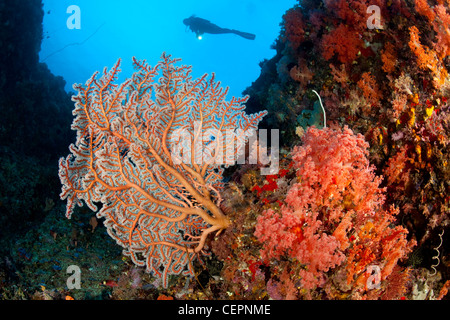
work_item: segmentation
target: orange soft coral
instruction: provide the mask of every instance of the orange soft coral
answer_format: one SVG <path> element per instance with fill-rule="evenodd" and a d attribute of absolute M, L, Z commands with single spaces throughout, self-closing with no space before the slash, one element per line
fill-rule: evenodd
<path fill-rule="evenodd" d="M 383 71 L 389 74 L 395 71 L 396 65 L 395 49 L 392 43 L 389 42 L 385 44 L 385 47 L 383 51 L 382 50 L 381 58 L 383 65 L 382 67 Z"/>
<path fill-rule="evenodd" d="M 439 59 L 443 59 L 450 54 L 450 16 L 447 12 L 446 8 L 443 3 L 439 3 L 433 7 L 430 7 L 427 0 L 415 0 L 415 6 L 418 13 L 426 17 L 433 28 L 435 32 L 436 36 L 436 41 L 434 41 L 434 49 L 437 53 Z"/>
<path fill-rule="evenodd" d="M 432 72 L 434 81 L 436 86 L 440 86 L 444 83 L 447 76 L 447 71 L 442 65 L 437 53 L 433 50 L 425 46 L 420 43 L 419 31 L 416 26 L 409 27 L 410 33 L 410 37 L 409 46 L 412 52 L 415 54 L 419 68 L 423 70 L 429 70 Z"/>
<path fill-rule="evenodd" d="M 415 0 L 415 7 L 418 13 L 425 16 L 429 21 L 433 21 L 434 20 L 436 16 L 434 12 L 430 7 L 427 2 L 427 0 Z"/>
<path fill-rule="evenodd" d="M 410 33 L 410 40 L 408 44 L 410 48 L 417 58 L 417 61 L 420 69 L 429 69 L 437 74 L 438 64 L 437 58 L 435 52 L 420 43 L 420 39 L 418 27 L 414 26 L 409 27 Z"/>
<path fill-rule="evenodd" d="M 374 104 L 377 104 L 382 97 L 376 81 L 374 77 L 369 73 L 371 72 L 366 72 L 362 74 L 360 81 L 358 81 L 358 87 L 362 89 L 364 94 L 365 98 Z"/>

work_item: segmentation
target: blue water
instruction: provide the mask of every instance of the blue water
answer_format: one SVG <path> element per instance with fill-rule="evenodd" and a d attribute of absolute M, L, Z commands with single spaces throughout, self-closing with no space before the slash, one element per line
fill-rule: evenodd
<path fill-rule="evenodd" d="M 276 51 L 270 48 L 279 34 L 282 15 L 295 4 L 296 0 L 233 0 L 223 1 L 201 0 L 193 1 L 179 0 L 167 1 L 145 0 L 112 1 L 100 0 L 44 0 L 44 35 L 40 55 L 41 62 L 45 62 L 53 73 L 64 77 L 67 82 L 66 90 L 71 91 L 73 83 L 84 83 L 96 71 L 106 67 L 111 68 L 118 58 L 122 58 L 122 72 L 120 82 L 133 73 L 131 58 L 145 59 L 153 65 L 159 60 L 162 52 L 166 52 L 182 60 L 182 64 L 193 65 L 193 77 L 214 73 L 222 85 L 230 87 L 228 99 L 232 96 L 241 96 L 244 89 L 257 79 L 260 73 L 259 61 L 272 58 Z M 256 40 L 248 40 L 233 34 L 205 34 L 200 41 L 183 23 L 183 19 L 194 15 L 211 21 L 218 26 L 256 34 Z M 72 5 L 77 5 L 80 10 L 79 20 L 81 29 L 69 29 L 67 24 L 74 12 L 66 10 Z"/>

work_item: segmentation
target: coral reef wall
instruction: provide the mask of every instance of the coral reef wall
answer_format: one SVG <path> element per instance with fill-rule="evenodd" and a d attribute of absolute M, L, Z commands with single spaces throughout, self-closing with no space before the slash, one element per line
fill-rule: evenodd
<path fill-rule="evenodd" d="M 42 23 L 44 14 L 41 0 L 17 1 L 8 0 L 0 2 L 0 44 L 2 51 L 0 58 L 0 148 L 0 183 L 2 187 L 0 193 L 0 230 L 2 241 L 10 241 L 31 226 L 38 219 L 44 218 L 39 212 L 45 207 L 46 199 L 57 200 L 59 182 L 56 170 L 58 157 L 67 149 L 66 144 L 74 138 L 70 128 L 72 103 L 69 95 L 64 90 L 64 80 L 51 74 L 46 65 L 39 62 L 39 53 L 43 30 Z M 7 250 L 7 246 L 1 245 L 0 248 Z"/>
<path fill-rule="evenodd" d="M 195 249 L 180 245 L 181 267 L 188 277 L 169 272 L 164 284 L 134 265 L 131 258 L 121 256 L 118 248 L 104 231 L 102 218 L 91 217 L 87 208 L 77 208 L 70 222 L 63 217 L 63 202 L 57 202 L 61 186 L 57 175 L 58 159 L 75 139 L 71 129 L 73 103 L 64 89 L 64 80 L 51 74 L 38 58 L 44 13 L 41 0 L 13 1 L 0 1 L 0 112 L 0 298 L 65 299 L 270 299 L 447 299 L 450 282 L 449 228 L 450 94 L 450 4 L 449 0 L 301 0 L 283 16 L 280 35 L 273 45 L 277 55 L 261 63 L 261 75 L 245 92 L 250 98 L 237 101 L 245 104 L 248 114 L 269 110 L 259 127 L 280 129 L 279 172 L 268 175 L 261 175 L 262 163 L 234 166 L 215 176 L 221 187 L 211 189 L 197 182 L 205 194 L 214 193 L 214 206 L 207 207 L 226 216 L 226 227 L 212 237 L 199 237 L 206 225 L 193 217 L 181 232 L 170 224 L 150 224 L 158 235 L 176 230 L 174 236 L 202 242 L 198 249 L 213 253 L 194 257 Z M 137 230 L 146 230 L 140 218 L 143 201 L 137 198 L 139 205 L 129 205 L 136 220 L 127 220 L 123 243 L 141 240 Z M 172 197 L 168 182 L 157 191 L 179 203 L 183 200 L 194 207 L 201 202 L 181 187 Z M 68 288 L 66 269 L 71 264 L 79 265 L 83 275 L 82 290 Z M 121 162 L 143 150 L 123 143 L 116 153 Z M 135 176 L 138 166 L 154 177 L 141 162 L 126 160 L 129 176 Z M 89 200 L 90 208 L 108 194 L 97 187 L 98 195 Z M 162 270 L 152 259 L 165 259 L 171 252 L 162 250 L 160 256 L 150 255 L 149 261 Z M 86 154 L 78 168 L 82 179 L 93 177 L 83 173 Z M 326 122 L 318 98 L 313 89 L 321 96 L 326 113 Z M 72 200 L 78 191 L 69 182 Z M 112 175 L 108 179 L 117 184 L 123 181 Z M 115 219 L 116 211 L 110 210 L 110 222 Z M 128 128 L 122 132 L 125 139 L 132 130 Z M 267 151 L 265 146 L 255 144 L 259 151 Z M 213 137 L 204 143 L 211 147 Z M 144 97 L 135 93 L 130 99 Z M 75 187 L 85 185 L 82 180 Z"/>
<path fill-rule="evenodd" d="M 400 206 L 402 223 L 410 227 L 418 241 L 423 244 L 430 236 L 430 231 L 437 227 L 447 227 L 449 222 L 449 142 L 450 118 L 449 114 L 450 80 L 448 75 L 450 39 L 449 27 L 450 9 L 449 2 L 444 0 L 432 1 L 419 0 L 413 1 L 351 1 L 335 0 L 314 1 L 304 0 L 284 14 L 281 33 L 275 44 L 277 55 L 269 61 L 262 62 L 261 76 L 246 91 L 251 97 L 247 105 L 249 110 L 254 112 L 263 108 L 268 110 L 269 114 L 263 122 L 266 127 L 282 128 L 282 138 L 280 144 L 288 148 L 300 143 L 303 131 L 298 117 L 306 111 L 312 110 L 317 97 L 312 93 L 313 88 L 319 92 L 324 102 L 329 125 L 340 126 L 347 125 L 357 133 L 361 133 L 370 144 L 369 160 L 377 166 L 377 173 L 384 176 L 383 185 L 388 188 L 388 202 Z M 368 10 L 369 5 L 376 5 L 378 12 Z"/>
<path fill-rule="evenodd" d="M 7 93 L 5 89 L 16 87 L 17 82 L 29 78 L 29 75 L 35 72 L 38 66 L 39 54 L 43 31 L 42 22 L 44 13 L 42 9 L 41 1 L 26 1 L 21 3 L 11 0 L 5 0 L 0 3 L 0 20 L 2 23 L 0 34 L 0 44 L 2 48 L 2 54 L 0 58 L 1 71 L 0 86 L 2 93 Z"/>
<path fill-rule="evenodd" d="M 450 92 L 449 61 L 450 35 L 450 2 L 443 0 L 397 0 L 391 1 L 299 0 L 298 4 L 284 14 L 280 36 L 274 44 L 277 54 L 272 59 L 261 62 L 261 76 L 244 92 L 252 96 L 246 105 L 252 113 L 265 108 L 270 112 L 262 123 L 265 128 L 280 128 L 280 145 L 288 150 L 304 142 L 306 125 L 313 123 L 317 99 L 312 90 L 318 91 L 324 103 L 329 128 L 338 128 L 347 126 L 354 132 L 362 135 L 369 144 L 368 160 L 375 166 L 375 173 L 383 178 L 379 186 L 386 189 L 384 208 L 395 207 L 397 224 L 408 230 L 408 239 L 418 243 L 406 264 L 416 267 L 429 267 L 436 264 L 435 251 L 444 236 L 443 242 L 448 241 L 450 214 L 449 180 Z M 449 278 L 448 263 L 440 262 L 439 267 L 444 280 Z M 280 276 L 280 285 L 290 279 Z M 271 211 L 266 211 L 265 216 L 271 216 Z M 442 261 L 448 261 L 448 255 L 444 256 Z M 287 212 L 283 206 L 278 211 Z M 315 124 L 320 128 L 322 120 Z M 260 239 L 264 239 L 263 234 L 259 233 Z"/>

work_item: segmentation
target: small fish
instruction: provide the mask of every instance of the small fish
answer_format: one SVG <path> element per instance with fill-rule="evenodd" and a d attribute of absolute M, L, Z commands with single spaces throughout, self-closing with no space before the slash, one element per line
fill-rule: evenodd
<path fill-rule="evenodd" d="M 102 284 L 109 287 L 113 288 L 114 287 L 118 287 L 119 285 L 113 280 L 104 280 Z"/>
<path fill-rule="evenodd" d="M 200 18 L 192 16 L 183 20 L 183 23 L 190 28 L 191 31 L 195 33 L 198 39 L 201 40 L 204 33 L 215 34 L 221 34 L 232 33 L 240 36 L 246 39 L 253 40 L 257 37 L 253 34 L 232 29 L 222 28 L 216 25 L 205 19 Z"/>

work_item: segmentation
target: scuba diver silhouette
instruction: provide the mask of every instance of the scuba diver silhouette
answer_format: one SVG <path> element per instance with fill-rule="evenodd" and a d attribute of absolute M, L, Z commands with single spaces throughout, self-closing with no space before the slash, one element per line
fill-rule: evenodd
<path fill-rule="evenodd" d="M 202 34 L 206 33 L 213 34 L 219 34 L 232 33 L 240 36 L 246 39 L 253 40 L 257 37 L 253 34 L 244 32 L 232 29 L 222 28 L 216 25 L 205 19 L 200 18 L 193 16 L 183 20 L 183 23 L 190 28 L 191 31 L 194 32 L 199 40 L 202 39 Z"/>

